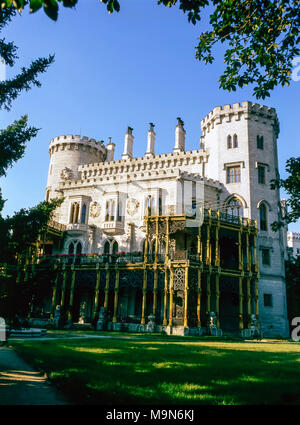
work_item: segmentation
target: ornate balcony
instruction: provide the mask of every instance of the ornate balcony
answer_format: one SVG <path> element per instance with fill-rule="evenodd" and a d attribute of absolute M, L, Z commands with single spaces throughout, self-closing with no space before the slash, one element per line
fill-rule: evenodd
<path fill-rule="evenodd" d="M 69 233 L 76 235 L 84 233 L 88 231 L 88 226 L 87 224 L 75 223 L 71 223 L 73 224 L 68 224 L 66 225 L 66 229 L 68 232 Z"/>
<path fill-rule="evenodd" d="M 116 221 L 106 221 L 101 224 L 101 229 L 102 229 L 104 233 L 112 235 L 121 234 L 124 232 L 124 222 L 114 220 Z"/>

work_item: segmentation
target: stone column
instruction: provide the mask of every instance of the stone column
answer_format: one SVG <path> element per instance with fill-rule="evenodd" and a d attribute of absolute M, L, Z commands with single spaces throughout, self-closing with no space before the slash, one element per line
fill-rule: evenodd
<path fill-rule="evenodd" d="M 189 270 L 187 266 L 185 269 L 185 281 L 184 298 L 184 327 L 188 327 L 188 272 Z"/>
<path fill-rule="evenodd" d="M 168 291 L 168 270 L 169 269 L 165 268 L 165 279 L 164 296 L 164 314 L 163 325 L 166 326 L 167 326 L 167 309 Z"/>
<path fill-rule="evenodd" d="M 101 276 L 100 265 L 98 262 L 96 265 L 96 279 L 95 296 L 94 300 L 93 317 L 93 321 L 95 322 L 97 318 L 99 308 L 99 304 L 100 286 L 100 280 Z"/>
<path fill-rule="evenodd" d="M 171 266 L 170 271 L 170 288 L 169 293 L 170 291 L 169 304 L 169 326 L 172 326 L 173 312 L 173 297 L 174 289 L 173 291 L 174 283 L 174 270 Z"/>
<path fill-rule="evenodd" d="M 207 308 L 206 310 L 209 316 L 211 308 L 211 299 L 210 284 L 211 274 L 209 271 L 206 275 L 207 282 L 206 286 L 207 300 L 206 305 L 207 303 Z"/>
<path fill-rule="evenodd" d="M 148 251 L 149 233 L 149 220 L 148 207 L 147 209 L 146 226 L 145 244 L 144 245 L 144 263 L 147 264 L 148 262 Z"/>
<path fill-rule="evenodd" d="M 145 267 L 144 271 L 143 282 L 142 294 L 143 292 L 142 301 L 142 313 L 141 324 L 145 324 L 145 316 L 146 306 L 147 288 L 147 270 Z"/>

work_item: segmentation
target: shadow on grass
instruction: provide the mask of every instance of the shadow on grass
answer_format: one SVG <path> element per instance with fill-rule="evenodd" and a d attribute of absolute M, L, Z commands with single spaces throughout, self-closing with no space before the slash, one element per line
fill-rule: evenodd
<path fill-rule="evenodd" d="M 154 341 L 87 339 L 89 340 L 41 341 L 16 341 L 12 344 L 28 362 L 47 373 L 50 379 L 77 404 L 251 404 L 300 404 L 300 347 L 292 347 L 285 345 L 251 344 L 220 342 Z"/>

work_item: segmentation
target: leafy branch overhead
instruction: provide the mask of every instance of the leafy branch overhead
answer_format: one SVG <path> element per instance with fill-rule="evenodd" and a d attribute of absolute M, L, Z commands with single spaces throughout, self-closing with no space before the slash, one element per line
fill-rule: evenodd
<path fill-rule="evenodd" d="M 204 7 L 211 7 L 210 28 L 200 34 L 198 44 L 196 48 L 196 58 L 205 63 L 211 63 L 215 60 L 212 49 L 218 44 L 224 44 L 225 48 L 224 59 L 225 69 L 219 80 L 221 88 L 232 92 L 249 84 L 254 84 L 254 95 L 257 99 L 269 96 L 272 89 L 277 86 L 284 86 L 290 84 L 294 58 L 300 54 L 299 46 L 300 38 L 299 34 L 300 20 L 300 0 L 209 0 L 156 0 L 158 4 L 171 7 L 177 4 L 182 11 L 187 14 L 188 20 L 193 24 L 199 23 Z M 43 7 L 46 14 L 52 19 L 56 20 L 58 16 L 59 3 L 64 7 L 74 7 L 80 0 L 4 0 L 0 1 L 1 7 L 4 8 L 12 5 L 21 12 L 25 6 L 29 6 L 32 13 Z M 106 7 L 109 13 L 119 12 L 121 0 L 100 0 Z"/>

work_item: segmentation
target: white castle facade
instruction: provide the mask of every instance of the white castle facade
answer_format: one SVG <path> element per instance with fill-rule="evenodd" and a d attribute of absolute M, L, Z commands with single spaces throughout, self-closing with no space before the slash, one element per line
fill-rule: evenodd
<path fill-rule="evenodd" d="M 288 335 L 284 259 L 286 249 L 284 231 L 272 232 L 271 223 L 279 219 L 282 214 L 279 191 L 270 189 L 270 180 L 278 177 L 277 139 L 280 127 L 275 109 L 245 101 L 214 108 L 201 122 L 202 135 L 199 150 L 187 150 L 184 125 L 179 117 L 175 130 L 175 142 L 173 152 L 165 154 L 155 154 L 155 126 L 150 123 L 145 157 L 134 158 L 133 153 L 134 138 L 132 129 L 128 127 L 125 137 L 124 152 L 120 160 L 114 158 L 115 144 L 110 141 L 107 145 L 90 138 L 70 135 L 56 137 L 50 141 L 50 161 L 46 193 L 46 200 L 63 195 L 64 201 L 56 213 L 55 220 L 66 227 L 62 244 L 52 246 L 52 254 L 66 254 L 103 253 L 112 254 L 144 251 L 146 230 L 144 219 L 146 209 L 150 216 L 174 216 L 185 214 L 189 207 L 196 210 L 199 206 L 256 221 L 258 233 L 256 247 L 259 267 L 258 294 L 259 322 L 264 335 Z M 189 239 L 178 237 L 171 248 L 175 251 L 193 251 L 193 246 Z M 158 250 L 163 256 L 166 248 L 154 239 L 149 242 L 148 252 Z"/>

